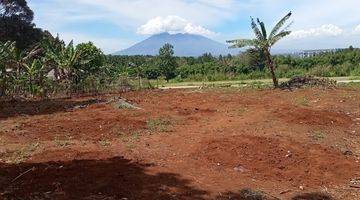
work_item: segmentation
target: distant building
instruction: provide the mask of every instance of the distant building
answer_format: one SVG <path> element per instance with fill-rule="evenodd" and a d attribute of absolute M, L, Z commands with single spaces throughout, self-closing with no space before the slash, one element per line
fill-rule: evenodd
<path fill-rule="evenodd" d="M 310 57 L 325 53 L 334 53 L 339 51 L 343 49 L 320 49 L 318 50 L 305 50 L 297 53 L 299 57 Z"/>

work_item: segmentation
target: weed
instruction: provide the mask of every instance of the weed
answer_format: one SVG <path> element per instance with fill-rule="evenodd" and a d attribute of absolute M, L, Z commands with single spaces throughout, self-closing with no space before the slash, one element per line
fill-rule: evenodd
<path fill-rule="evenodd" d="M 107 147 L 111 146 L 111 141 L 105 138 L 101 138 L 99 142 L 99 144 L 103 147 Z"/>
<path fill-rule="evenodd" d="M 309 106 L 310 105 L 309 102 L 310 102 L 308 98 L 307 97 L 303 97 L 296 100 L 296 102 L 297 105 L 305 106 Z"/>
<path fill-rule="evenodd" d="M 65 138 L 61 138 L 57 136 L 54 138 L 54 142 L 56 146 L 58 146 L 62 148 L 64 148 L 71 145 L 71 140 L 74 139 L 70 136 L 66 136 Z"/>
<path fill-rule="evenodd" d="M 37 150 L 40 145 L 39 143 L 33 143 L 26 146 L 17 151 L 13 152 L 12 156 L 9 159 L 9 161 L 14 163 L 18 164 L 24 161 L 30 157 L 33 153 L 33 152 Z"/>
<path fill-rule="evenodd" d="M 313 136 L 312 134 L 313 139 L 317 140 L 321 140 L 325 139 L 325 133 L 324 133 L 321 131 L 317 131 L 315 132 L 314 132 Z"/>
<path fill-rule="evenodd" d="M 158 119 L 151 119 L 147 121 L 147 128 L 152 131 L 157 131 L 164 132 L 168 131 L 169 126 L 171 125 L 171 121 L 168 119 L 160 118 L 156 118 Z"/>
<path fill-rule="evenodd" d="M 126 145 L 126 149 L 130 150 L 130 151 L 135 148 L 135 147 L 134 143 L 130 142 L 129 141 Z"/>
<path fill-rule="evenodd" d="M 128 137 L 125 141 L 124 139 L 123 142 L 126 142 L 126 149 L 131 150 L 134 148 L 135 148 L 135 144 L 134 143 L 138 140 L 140 136 L 138 132 L 135 133 L 130 136 L 132 137 Z"/>
<path fill-rule="evenodd" d="M 243 116 L 247 111 L 248 113 L 248 108 L 246 107 L 242 107 L 238 109 L 237 108 L 236 112 L 238 116 Z"/>

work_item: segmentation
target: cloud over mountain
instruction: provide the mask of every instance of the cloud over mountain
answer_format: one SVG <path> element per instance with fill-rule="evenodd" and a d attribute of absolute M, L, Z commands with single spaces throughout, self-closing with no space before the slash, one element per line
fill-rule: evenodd
<path fill-rule="evenodd" d="M 146 35 L 152 35 L 161 33 L 165 32 L 176 33 L 186 33 L 199 35 L 206 36 L 211 36 L 215 35 L 215 33 L 201 26 L 197 25 L 196 25 L 185 19 L 178 16 L 171 15 L 169 16 L 163 17 L 159 16 L 149 20 L 147 23 L 141 26 L 137 29 L 137 33 L 139 34 Z"/>

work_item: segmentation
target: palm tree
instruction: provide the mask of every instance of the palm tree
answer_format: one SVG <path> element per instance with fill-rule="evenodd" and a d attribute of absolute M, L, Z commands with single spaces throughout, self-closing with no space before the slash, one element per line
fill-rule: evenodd
<path fill-rule="evenodd" d="M 272 76 L 274 87 L 278 88 L 278 81 L 275 74 L 275 66 L 272 58 L 270 52 L 273 45 L 283 38 L 291 33 L 288 29 L 291 23 L 284 28 L 282 28 L 285 24 L 287 20 L 291 17 L 292 13 L 290 12 L 278 22 L 272 30 L 268 36 L 264 23 L 257 18 L 257 25 L 253 18 L 251 18 L 251 26 L 255 34 L 256 38 L 254 39 L 240 39 L 227 41 L 227 43 L 234 44 L 229 48 L 241 48 L 249 46 L 249 47 L 253 47 L 262 52 L 265 56 L 267 66 Z"/>

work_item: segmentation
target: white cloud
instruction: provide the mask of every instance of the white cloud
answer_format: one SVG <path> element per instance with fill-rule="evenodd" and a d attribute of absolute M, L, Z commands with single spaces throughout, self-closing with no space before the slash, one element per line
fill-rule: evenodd
<path fill-rule="evenodd" d="M 360 34 L 360 24 L 358 25 L 354 28 L 354 29 L 353 33 L 358 34 Z"/>
<path fill-rule="evenodd" d="M 89 35 L 76 33 L 67 32 L 65 33 L 61 33 L 59 34 L 60 38 L 64 40 L 67 43 L 71 41 L 73 41 L 75 45 L 76 44 L 82 43 L 93 42 L 96 46 L 101 47 L 104 53 L 113 53 L 121 49 L 126 48 L 130 45 L 134 44 L 133 43 L 132 41 L 128 40 L 124 40 L 117 38 L 106 38 L 90 36 Z"/>
<path fill-rule="evenodd" d="M 187 33 L 200 35 L 207 36 L 213 36 L 215 33 L 201 26 L 197 25 L 194 24 L 185 19 L 178 16 L 171 16 L 163 17 L 159 16 L 150 20 L 145 24 L 141 26 L 137 29 L 137 33 L 139 34 L 146 35 L 151 35 L 160 33 L 164 32 L 177 33 Z"/>
<path fill-rule="evenodd" d="M 326 25 L 322 25 L 321 27 L 304 30 L 293 31 L 290 36 L 290 38 L 296 39 L 312 37 L 325 36 L 338 36 L 343 34 L 344 32 L 344 30 L 337 26 L 332 24 L 328 24 Z"/>
<path fill-rule="evenodd" d="M 77 2 L 87 6 L 93 6 L 97 9 L 104 10 L 108 16 L 107 19 L 111 19 L 115 22 L 123 26 L 125 25 L 131 28 L 140 24 L 142 24 L 148 20 L 160 16 L 176 15 L 186 17 L 187 19 L 191 19 L 198 24 L 209 25 L 217 24 L 227 19 L 232 19 L 236 13 L 236 9 L 241 5 L 237 0 L 168 0 L 165 2 L 162 0 L 93 0 L 77 0 Z M 69 0 L 61 0 L 64 1 L 71 1 Z"/>

